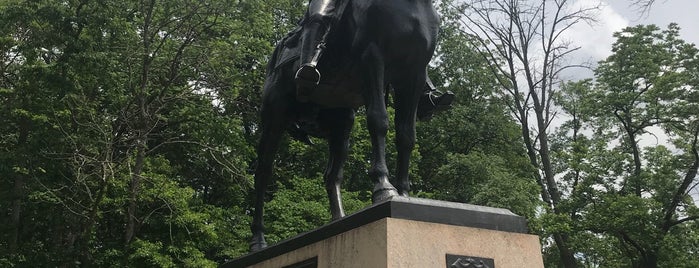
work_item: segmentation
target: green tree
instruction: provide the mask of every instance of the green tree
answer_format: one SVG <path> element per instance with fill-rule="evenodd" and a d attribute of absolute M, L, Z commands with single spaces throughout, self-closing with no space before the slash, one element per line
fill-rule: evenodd
<path fill-rule="evenodd" d="M 674 266 L 681 263 L 664 256 L 665 252 L 684 251 L 689 249 L 668 248 L 674 232 L 681 233 L 687 222 L 697 220 L 696 207 L 688 193 L 699 169 L 699 155 L 697 149 L 698 126 L 695 97 L 696 85 L 691 78 L 696 75 L 697 49 L 679 38 L 679 26 L 672 24 L 664 31 L 653 25 L 632 27 L 614 35 L 617 39 L 613 47 L 613 54 L 600 64 L 596 72 L 598 85 L 590 95 L 597 113 L 596 120 L 610 127 L 609 131 L 619 140 L 618 149 L 626 158 L 620 172 L 613 174 L 616 179 L 607 190 L 608 194 L 603 196 L 599 205 L 621 209 L 626 204 L 635 208 L 608 221 L 590 221 L 598 224 L 592 228 L 619 239 L 634 267 Z M 652 133 L 654 127 L 670 138 L 668 146 L 663 144 L 644 148 L 638 143 L 642 135 Z M 609 212 L 597 206 L 591 212 L 590 216 L 601 217 Z"/>
<path fill-rule="evenodd" d="M 572 185 L 566 204 L 571 212 L 574 247 L 581 252 L 581 261 L 592 266 L 617 267 L 690 267 L 696 265 L 695 261 L 677 256 L 690 254 L 694 248 L 691 241 L 696 241 L 696 230 L 691 228 L 692 222 L 697 220 L 696 207 L 688 193 L 695 180 L 699 163 L 697 152 L 697 124 L 694 77 L 696 72 L 697 48 L 678 38 L 679 27 L 672 25 L 661 31 L 656 25 L 631 27 L 617 33 L 612 55 L 600 63 L 596 72 L 597 82 L 585 81 L 566 84 L 556 100 L 570 118 L 559 130 L 558 139 L 554 142 L 558 169 L 564 174 L 562 181 Z M 649 138 L 651 134 L 670 138 L 666 144 L 642 145 L 641 141 Z"/>
<path fill-rule="evenodd" d="M 254 68 L 263 65 L 271 49 L 271 41 L 278 38 L 298 15 L 301 1 L 174 1 L 17 1 L 0 3 L 2 63 L 0 149 L 2 194 L 0 205 L 3 214 L 0 246 L 11 250 L 0 253 L 1 266 L 25 265 L 54 266 L 94 265 L 157 266 L 215 266 L 215 262 L 245 253 L 248 232 L 247 195 L 250 183 L 247 167 L 252 160 L 251 129 L 251 120 L 243 115 L 254 114 L 255 107 L 239 108 L 243 89 L 253 90 L 261 86 L 261 73 Z"/>

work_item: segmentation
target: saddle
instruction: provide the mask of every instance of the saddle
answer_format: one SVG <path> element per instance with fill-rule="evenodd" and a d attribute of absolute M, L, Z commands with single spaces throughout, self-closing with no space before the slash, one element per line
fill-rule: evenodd
<path fill-rule="evenodd" d="M 281 49 L 276 57 L 272 57 L 277 61 L 273 65 L 273 69 L 276 70 L 288 64 L 293 62 L 299 58 L 301 53 L 300 41 L 302 34 L 302 26 L 297 26 L 282 39 L 281 44 Z"/>

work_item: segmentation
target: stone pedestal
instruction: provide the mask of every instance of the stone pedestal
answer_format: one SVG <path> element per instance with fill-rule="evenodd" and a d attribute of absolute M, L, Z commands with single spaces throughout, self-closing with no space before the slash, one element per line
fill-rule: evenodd
<path fill-rule="evenodd" d="M 382 268 L 387 267 L 423 268 L 440 267 L 482 267 L 497 268 L 520 267 L 543 267 L 540 244 L 537 236 L 527 234 L 526 221 L 508 210 L 440 201 L 412 198 L 395 197 L 389 200 L 372 206 L 342 219 L 267 248 L 263 250 L 226 263 L 223 267 L 297 268 L 330 267 Z"/>

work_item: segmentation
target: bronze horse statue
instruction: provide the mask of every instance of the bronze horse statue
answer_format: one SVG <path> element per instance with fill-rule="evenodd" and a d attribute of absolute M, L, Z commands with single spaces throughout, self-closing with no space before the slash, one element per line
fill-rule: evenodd
<path fill-rule="evenodd" d="M 255 190 L 256 194 L 252 233 L 251 250 L 256 251 L 266 247 L 263 230 L 263 208 L 266 189 L 272 177 L 273 161 L 284 131 L 288 131 L 291 136 L 304 140 L 310 135 L 327 139 L 329 148 L 329 162 L 324 174 L 324 180 L 329 199 L 332 219 L 336 220 L 345 216 L 341 201 L 340 190 L 343 168 L 348 153 L 350 132 L 354 122 L 355 110 L 362 105 L 366 107 L 367 127 L 371 138 L 372 150 L 368 174 L 374 183 L 372 199 L 374 203 L 398 195 L 407 196 L 410 189 L 408 177 L 409 159 L 415 143 L 416 133 L 415 128 L 418 105 L 427 78 L 426 69 L 435 49 L 439 23 L 439 17 L 430 0 L 349 0 L 344 12 L 327 39 L 327 49 L 317 65 L 323 76 L 316 90 L 302 102 L 296 99 L 295 72 L 300 64 L 293 34 L 277 45 L 267 68 L 267 75 L 262 95 L 261 118 L 261 139 L 257 148 L 258 162 L 255 173 Z M 387 95 L 393 93 L 397 153 L 396 188 L 391 184 L 385 158 L 386 136 L 388 130 Z"/>

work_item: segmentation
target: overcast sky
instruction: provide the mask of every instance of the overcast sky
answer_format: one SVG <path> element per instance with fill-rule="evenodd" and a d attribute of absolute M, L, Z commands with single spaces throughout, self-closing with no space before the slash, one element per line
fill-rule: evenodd
<path fill-rule="evenodd" d="M 638 9 L 633 7 L 629 7 L 630 0 L 605 0 L 611 10 L 626 20 L 628 25 L 647 24 L 655 24 L 664 28 L 664 27 L 673 22 L 678 24 L 682 29 L 681 33 L 684 40 L 697 44 L 699 43 L 699 32 L 696 28 L 699 24 L 699 1 L 695 0 L 656 0 L 654 4 L 647 14 L 639 14 Z"/>
<path fill-rule="evenodd" d="M 641 24 L 655 24 L 664 29 L 671 23 L 677 23 L 680 27 L 681 38 L 690 43 L 699 44 L 699 32 L 696 28 L 699 24 L 699 0 L 657 0 L 648 12 L 644 13 L 637 7 L 631 5 L 632 0 L 600 0 L 605 5 L 599 12 L 596 17 L 598 21 L 594 25 L 582 24 L 577 25 L 569 34 L 568 38 L 577 45 L 582 47 L 578 57 L 585 57 L 594 62 L 604 59 L 611 53 L 611 46 L 614 41 L 612 34 L 621 30 L 625 27 Z M 576 0 L 581 5 L 589 5 L 598 1 L 592 0 Z"/>

